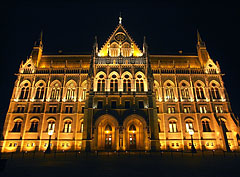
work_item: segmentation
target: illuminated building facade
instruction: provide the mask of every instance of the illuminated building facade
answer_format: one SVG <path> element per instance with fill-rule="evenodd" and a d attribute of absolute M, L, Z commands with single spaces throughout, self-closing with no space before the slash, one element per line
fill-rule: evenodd
<path fill-rule="evenodd" d="M 30 58 L 21 63 L 13 91 L 5 121 L 3 133 L 4 138 L 2 152 L 18 151 L 46 150 L 49 138 L 48 131 L 54 130 L 51 141 L 51 148 L 58 150 L 159 150 L 173 149 L 186 150 L 191 148 L 191 141 L 189 130 L 194 130 L 194 144 L 197 149 L 208 149 L 239 150 L 239 133 L 237 120 L 232 112 L 219 65 L 211 59 L 198 32 L 197 55 L 152 55 L 148 53 L 148 47 L 144 39 L 142 51 L 136 44 L 124 28 L 120 19 L 119 24 L 104 45 L 99 50 L 97 40 L 95 41 L 91 55 L 43 55 L 42 37 L 34 45 Z"/>

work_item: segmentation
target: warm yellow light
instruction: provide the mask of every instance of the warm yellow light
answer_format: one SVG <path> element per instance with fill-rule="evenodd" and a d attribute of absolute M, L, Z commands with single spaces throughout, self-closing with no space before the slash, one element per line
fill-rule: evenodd
<path fill-rule="evenodd" d="M 105 133 L 108 134 L 111 132 L 108 130 L 106 130 Z"/>
<path fill-rule="evenodd" d="M 189 129 L 189 134 L 192 135 L 194 134 L 194 131 L 191 129 Z"/>
<path fill-rule="evenodd" d="M 49 136 L 53 135 L 54 131 L 55 130 L 52 129 L 48 130 L 48 135 L 51 135 Z"/>

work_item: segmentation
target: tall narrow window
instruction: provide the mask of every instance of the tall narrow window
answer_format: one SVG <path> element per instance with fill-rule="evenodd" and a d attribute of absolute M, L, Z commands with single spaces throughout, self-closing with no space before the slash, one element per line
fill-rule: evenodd
<path fill-rule="evenodd" d="M 80 133 L 83 133 L 83 129 L 84 127 L 83 120 L 80 125 Z"/>
<path fill-rule="evenodd" d="M 196 91 L 197 99 L 205 99 L 206 98 L 205 95 L 203 86 L 199 83 L 196 84 L 196 89 L 195 87 Z"/>
<path fill-rule="evenodd" d="M 204 132 L 211 132 L 210 125 L 209 126 L 209 121 L 207 120 L 202 120 L 203 133 Z"/>
<path fill-rule="evenodd" d="M 186 83 L 183 82 L 180 86 L 182 87 L 180 87 L 181 93 L 181 95 L 183 100 L 187 100 L 190 99 L 189 90 L 189 89 Z"/>
<path fill-rule="evenodd" d="M 103 74 L 99 75 L 99 77 L 97 83 L 97 91 L 100 92 L 104 92 L 105 90 L 105 78 Z"/>
<path fill-rule="evenodd" d="M 64 124 L 64 133 L 71 133 L 71 121 L 66 121 Z"/>
<path fill-rule="evenodd" d="M 114 74 L 113 74 L 111 79 L 110 82 L 110 91 L 113 92 L 117 92 L 118 90 L 118 83 L 117 76 Z"/>
<path fill-rule="evenodd" d="M 213 99 L 221 99 L 221 98 L 218 87 L 217 86 L 215 83 L 212 83 L 211 86 L 211 94 Z"/>
<path fill-rule="evenodd" d="M 172 101 L 175 99 L 174 90 L 173 86 L 169 83 L 167 83 L 165 89 L 165 100 Z"/>
<path fill-rule="evenodd" d="M 53 100 L 59 100 L 60 98 L 60 85 L 57 83 L 56 83 L 52 86 L 51 91 L 50 99 Z"/>
<path fill-rule="evenodd" d="M 199 108 L 200 113 L 207 113 L 207 107 L 204 105 L 200 105 Z"/>
<path fill-rule="evenodd" d="M 12 130 L 12 132 L 20 132 L 21 130 L 22 121 L 16 121 L 14 124 L 14 126 Z"/>
<path fill-rule="evenodd" d="M 177 126 L 175 121 L 170 121 L 169 124 L 169 132 L 174 133 L 172 132 L 177 132 Z"/>
<path fill-rule="evenodd" d="M 126 92 L 130 92 L 131 90 L 131 80 L 129 76 L 130 75 L 126 75 L 124 76 L 123 85 L 123 91 Z"/>
<path fill-rule="evenodd" d="M 44 90 L 45 92 L 44 85 L 43 83 L 40 83 L 35 86 L 37 87 L 36 90 L 35 99 L 43 99 L 44 95 Z"/>
<path fill-rule="evenodd" d="M 38 121 L 33 121 L 32 120 L 31 125 L 29 132 L 37 132 L 38 126 Z"/>
<path fill-rule="evenodd" d="M 27 99 L 29 94 L 29 85 L 30 84 L 26 83 L 22 86 L 21 91 L 19 98 L 20 99 Z"/>
<path fill-rule="evenodd" d="M 55 121 L 49 121 L 48 124 L 48 131 L 51 130 L 53 130 L 54 132 L 55 128 Z"/>
<path fill-rule="evenodd" d="M 186 124 L 186 132 L 189 132 L 189 130 L 193 130 L 193 123 L 191 121 L 187 121 Z"/>

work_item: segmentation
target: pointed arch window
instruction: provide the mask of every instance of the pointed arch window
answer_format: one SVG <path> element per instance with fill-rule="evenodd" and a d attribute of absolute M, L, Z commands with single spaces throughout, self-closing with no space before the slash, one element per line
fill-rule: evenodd
<path fill-rule="evenodd" d="M 110 91 L 113 92 L 117 92 L 118 90 L 118 80 L 116 75 L 114 75 L 116 74 L 112 75 L 112 77 L 110 81 Z"/>
<path fill-rule="evenodd" d="M 31 122 L 31 126 L 29 132 L 37 132 L 38 128 L 38 126 L 39 122 L 35 120 Z"/>
<path fill-rule="evenodd" d="M 165 99 L 171 101 L 175 99 L 174 89 L 172 85 L 169 83 L 167 83 L 165 89 L 165 95 L 166 95 Z"/>
<path fill-rule="evenodd" d="M 101 74 L 98 79 L 97 84 L 97 91 L 100 92 L 104 92 L 105 90 L 105 79 L 103 74 Z"/>
<path fill-rule="evenodd" d="M 171 132 L 172 133 L 177 132 L 177 125 L 176 121 L 172 120 L 170 121 L 169 122 L 169 132 Z"/>
<path fill-rule="evenodd" d="M 48 122 L 48 131 L 51 130 L 53 130 L 54 132 L 55 128 L 55 121 L 52 120 Z"/>
<path fill-rule="evenodd" d="M 144 92 L 144 84 L 142 75 L 138 74 L 140 75 L 137 75 L 136 82 L 136 91 L 139 92 Z"/>
<path fill-rule="evenodd" d="M 59 100 L 60 98 L 60 89 L 61 89 L 59 84 L 57 83 L 55 84 L 54 85 L 51 90 L 51 92 L 50 99 L 53 100 Z"/>
<path fill-rule="evenodd" d="M 219 94 L 219 89 L 215 83 L 212 83 L 211 86 L 211 94 L 213 99 L 221 99 L 220 92 Z"/>
<path fill-rule="evenodd" d="M 193 122 L 191 121 L 186 121 L 186 132 L 189 132 L 189 130 L 193 130 Z"/>
<path fill-rule="evenodd" d="M 14 122 L 14 126 L 12 130 L 12 132 L 20 132 L 21 131 L 22 121 L 18 120 Z"/>
<path fill-rule="evenodd" d="M 75 101 L 76 99 L 76 84 L 74 82 L 70 82 L 72 83 L 67 84 L 66 93 L 66 99 L 65 97 L 66 101 Z"/>
<path fill-rule="evenodd" d="M 210 125 L 210 121 L 208 120 L 202 120 L 202 124 L 203 132 L 211 132 Z"/>
<path fill-rule="evenodd" d="M 45 90 L 44 85 L 42 82 L 38 84 L 37 83 L 36 90 L 35 99 L 43 99 Z"/>
<path fill-rule="evenodd" d="M 203 86 L 199 83 L 197 83 L 196 86 L 196 93 L 197 99 L 206 99 Z"/>
<path fill-rule="evenodd" d="M 123 91 L 126 92 L 130 92 L 131 90 L 131 80 L 129 76 L 130 75 L 126 75 L 124 76 L 123 85 Z"/>
<path fill-rule="evenodd" d="M 189 89 L 186 83 L 183 82 L 181 85 L 180 90 L 181 88 L 181 93 L 182 99 L 190 99 L 189 90 Z"/>
<path fill-rule="evenodd" d="M 71 129 L 72 123 L 71 121 L 65 121 L 64 124 L 64 131 L 62 132 L 67 133 L 71 133 Z"/>
<path fill-rule="evenodd" d="M 22 86 L 20 94 L 19 99 L 27 99 L 29 94 L 29 89 L 30 91 L 29 85 L 30 84 L 26 83 Z"/>

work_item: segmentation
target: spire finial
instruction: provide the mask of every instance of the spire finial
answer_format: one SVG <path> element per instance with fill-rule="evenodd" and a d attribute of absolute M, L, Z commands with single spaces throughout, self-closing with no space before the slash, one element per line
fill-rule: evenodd
<path fill-rule="evenodd" d="M 122 24 L 122 20 L 121 13 L 120 11 L 119 22 L 119 24 Z"/>

